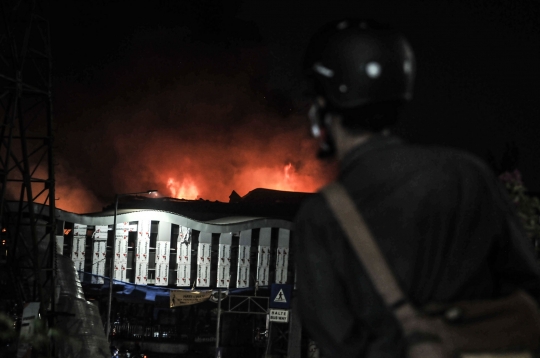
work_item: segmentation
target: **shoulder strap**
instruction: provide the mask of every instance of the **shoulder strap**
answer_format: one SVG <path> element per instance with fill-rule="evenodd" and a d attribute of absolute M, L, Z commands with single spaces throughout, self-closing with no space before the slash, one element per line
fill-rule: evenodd
<path fill-rule="evenodd" d="M 333 183 L 320 190 L 327 201 L 336 218 L 340 224 L 360 260 L 363 264 L 376 288 L 388 307 L 392 309 L 407 302 L 403 293 L 396 281 L 395 278 L 364 220 L 351 199 L 342 185 L 338 183 Z"/>

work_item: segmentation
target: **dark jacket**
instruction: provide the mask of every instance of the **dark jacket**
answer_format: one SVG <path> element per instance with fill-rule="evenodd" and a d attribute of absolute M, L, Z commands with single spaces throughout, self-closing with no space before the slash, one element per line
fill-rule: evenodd
<path fill-rule="evenodd" d="M 524 288 L 540 301 L 540 268 L 534 257 L 532 244 L 526 236 L 504 189 L 492 172 L 477 158 L 455 150 L 439 148 L 429 148 L 405 144 L 395 137 L 377 136 L 350 152 L 342 162 L 339 180 L 345 187 L 365 219 L 403 290 L 413 304 L 421 306 L 429 302 L 445 302 L 470 299 L 483 299 L 504 295 L 519 287 Z M 303 327 L 316 342 L 326 357 L 403 357 L 402 334 L 397 322 L 385 306 L 321 195 L 317 193 L 304 202 L 297 216 L 295 228 L 298 306 Z"/>

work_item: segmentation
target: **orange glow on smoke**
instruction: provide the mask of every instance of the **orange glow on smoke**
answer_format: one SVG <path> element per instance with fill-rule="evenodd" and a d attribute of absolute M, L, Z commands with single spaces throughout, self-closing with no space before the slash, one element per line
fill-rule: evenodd
<path fill-rule="evenodd" d="M 189 178 L 185 178 L 180 182 L 170 177 L 167 182 L 167 187 L 170 191 L 171 197 L 175 198 L 184 199 L 198 199 L 198 190 L 194 182 Z"/>
<path fill-rule="evenodd" d="M 292 167 L 292 163 L 288 163 L 290 164 L 287 164 L 284 168 L 285 179 L 290 179 L 290 175 L 289 172 Z"/>
<path fill-rule="evenodd" d="M 261 161 L 257 163 L 253 162 L 240 168 L 231 178 L 227 178 L 225 174 L 217 173 L 206 177 L 202 174 L 193 178 L 186 176 L 182 179 L 178 180 L 173 177 L 163 178 L 169 193 L 171 197 L 182 199 L 196 199 L 201 198 L 211 200 L 216 200 L 227 202 L 229 195 L 233 189 L 242 196 L 257 188 L 265 188 L 285 191 L 314 192 L 327 182 L 319 176 L 314 176 L 310 173 L 305 173 L 299 172 L 295 166 L 290 162 L 284 165 L 271 165 Z M 228 182 L 232 182 L 234 186 L 229 189 L 223 186 Z M 316 158 L 312 162 L 317 163 Z M 222 179 L 219 174 L 224 176 Z"/>
<path fill-rule="evenodd" d="M 263 165 L 244 168 L 238 176 L 239 181 L 238 190 L 244 194 L 248 191 L 257 188 L 263 188 L 290 191 L 302 191 L 309 192 L 317 190 L 317 186 L 312 179 L 297 174 L 291 162 L 281 167 L 266 167 Z M 194 181 L 191 178 L 187 177 L 180 181 L 173 178 L 167 179 L 167 187 L 172 198 L 183 199 L 195 199 L 199 198 L 199 191 Z M 218 196 L 221 200 L 225 195 L 230 193 L 210 193 L 211 196 Z"/>
<path fill-rule="evenodd" d="M 242 182 L 247 183 L 252 182 L 252 188 L 247 190 L 248 191 L 257 188 L 264 188 L 287 191 L 304 191 L 308 192 L 316 190 L 311 179 L 300 176 L 296 173 L 292 163 L 289 163 L 282 167 L 269 168 L 263 166 L 250 168 L 245 171 L 242 176 Z"/>
<path fill-rule="evenodd" d="M 318 185 L 311 178 L 302 176 L 297 174 L 291 162 L 281 167 L 268 167 L 262 166 L 246 167 L 238 176 L 238 189 L 242 194 L 246 194 L 247 192 L 256 188 L 264 188 L 287 191 L 298 191 L 311 192 L 316 190 Z M 180 181 L 169 177 L 167 181 L 167 186 L 171 197 L 181 199 L 195 199 L 199 198 L 199 191 L 196 184 L 191 178 L 187 177 Z M 223 194 L 230 194 L 228 193 L 211 193 L 223 200 Z"/>
<path fill-rule="evenodd" d="M 230 194 L 234 189 L 241 197 L 258 188 L 300 192 L 315 192 L 335 177 L 335 165 L 316 159 L 317 143 L 310 138 L 302 117 L 285 127 L 274 124 L 270 118 L 255 119 L 251 122 L 231 129 L 209 128 L 205 126 L 190 128 L 191 135 L 178 140 L 174 133 L 161 132 L 145 139 L 156 145 L 146 145 L 142 151 L 132 138 L 122 140 L 116 137 L 115 142 L 119 158 L 134 158 L 120 162 L 114 173 L 119 187 L 135 191 L 142 187 L 156 187 L 161 195 L 175 198 L 192 200 L 201 199 L 212 201 L 228 202 Z M 135 177 L 125 173 L 139 173 Z"/>
<path fill-rule="evenodd" d="M 148 188 L 157 189 L 160 196 L 228 202 L 232 190 L 242 196 L 257 188 L 304 192 L 314 192 L 332 180 L 336 173 L 335 166 L 316 159 L 318 144 L 311 138 L 307 116 L 308 101 L 300 97 L 301 83 L 284 72 L 273 70 L 267 46 L 234 47 L 230 50 L 221 49 L 209 56 L 208 47 L 186 41 L 174 42 L 183 48 L 178 56 L 169 51 L 167 46 L 156 45 L 155 36 L 167 35 L 163 39 L 167 42 L 170 34 L 158 31 L 149 36 L 135 36 L 134 47 L 126 53 L 125 62 L 115 64 L 98 71 L 92 85 L 64 82 L 56 89 L 67 98 L 61 102 L 62 126 L 58 126 L 59 147 L 55 161 L 61 163 L 55 168 L 57 207 L 78 213 L 99 212 L 114 201 L 115 193 L 140 192 Z M 94 85 L 102 89 L 96 106 L 88 106 L 88 97 L 94 94 Z M 20 191 L 14 190 L 13 197 L 17 198 Z M 110 75 L 115 77 L 114 83 L 110 83 Z M 274 88 L 278 82 L 281 88 Z"/>

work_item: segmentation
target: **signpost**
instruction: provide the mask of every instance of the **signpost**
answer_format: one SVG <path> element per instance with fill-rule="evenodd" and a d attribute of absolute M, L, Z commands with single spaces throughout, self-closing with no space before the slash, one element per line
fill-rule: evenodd
<path fill-rule="evenodd" d="M 281 309 L 270 309 L 269 316 L 269 322 L 288 323 L 289 321 L 289 310 Z"/>

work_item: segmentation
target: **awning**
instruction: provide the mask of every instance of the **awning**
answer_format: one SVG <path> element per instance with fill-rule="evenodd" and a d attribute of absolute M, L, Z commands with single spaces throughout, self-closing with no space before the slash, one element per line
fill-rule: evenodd
<path fill-rule="evenodd" d="M 176 293 L 174 299 L 179 303 L 174 305 L 177 306 L 199 303 L 209 300 L 216 303 L 218 299 L 218 289 L 201 290 L 197 289 L 178 289 L 159 287 L 147 285 L 140 285 L 119 281 L 113 279 L 113 297 L 120 302 L 139 303 L 152 303 L 171 307 L 171 292 Z M 81 283 L 85 290 L 101 295 L 109 294 L 109 278 L 84 272 L 84 277 Z M 245 295 L 254 294 L 255 288 L 253 287 L 244 288 L 222 289 L 222 300 L 228 295 Z M 266 287 L 258 287 L 257 296 L 269 296 L 269 289 Z M 104 284 L 95 284 L 95 278 L 101 278 Z"/>

